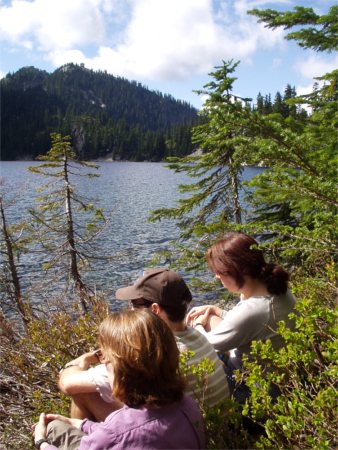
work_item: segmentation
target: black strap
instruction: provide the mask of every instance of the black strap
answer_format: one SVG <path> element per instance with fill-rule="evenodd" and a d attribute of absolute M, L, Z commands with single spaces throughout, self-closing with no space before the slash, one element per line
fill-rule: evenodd
<path fill-rule="evenodd" d="M 34 443 L 34 447 L 38 450 L 40 450 L 40 448 L 42 444 L 42 443 L 46 443 L 50 444 L 50 442 L 45 438 L 43 438 L 39 440 Z"/>

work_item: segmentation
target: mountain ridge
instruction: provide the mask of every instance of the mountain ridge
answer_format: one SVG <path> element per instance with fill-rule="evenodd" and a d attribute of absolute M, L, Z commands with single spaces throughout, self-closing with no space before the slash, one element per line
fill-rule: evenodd
<path fill-rule="evenodd" d="M 69 63 L 50 73 L 32 66 L 24 67 L 13 73 L 9 73 L 0 81 L 2 118 L 1 125 L 1 159 L 10 160 L 34 158 L 39 154 L 44 154 L 50 149 L 50 132 L 56 132 L 71 136 L 74 148 L 82 160 L 104 158 L 109 154 L 114 159 L 159 161 L 168 156 L 182 156 L 195 150 L 191 142 L 191 127 L 198 122 L 198 111 L 185 101 L 175 99 L 171 95 L 149 90 L 140 83 L 99 71 L 94 71 L 83 66 Z"/>

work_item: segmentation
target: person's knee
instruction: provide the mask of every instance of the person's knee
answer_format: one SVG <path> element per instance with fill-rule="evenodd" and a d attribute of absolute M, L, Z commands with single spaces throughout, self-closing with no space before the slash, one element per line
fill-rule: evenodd
<path fill-rule="evenodd" d="M 47 438 L 52 438 L 50 439 L 54 440 L 55 435 L 59 435 L 65 432 L 69 426 L 70 425 L 61 420 L 57 419 L 55 419 L 47 424 Z"/>
<path fill-rule="evenodd" d="M 86 403 L 91 400 L 89 399 L 92 397 L 91 394 L 85 393 L 76 393 L 71 396 L 73 401 L 75 401 L 77 403 Z"/>
<path fill-rule="evenodd" d="M 61 420 L 56 419 L 51 422 L 47 425 L 47 439 L 54 445 L 61 450 L 73 450 L 78 449 L 82 438 L 85 434 L 84 432 L 68 423 Z"/>
<path fill-rule="evenodd" d="M 77 388 L 77 386 L 73 386 L 75 385 L 67 380 L 64 380 L 62 379 L 58 381 L 58 387 L 60 391 L 66 395 L 72 396 L 74 392 Z"/>
<path fill-rule="evenodd" d="M 98 392 L 94 392 L 92 393 L 77 393 L 73 395 L 71 395 L 72 402 L 78 406 L 79 407 L 91 408 L 93 406 L 99 402 L 100 403 L 107 403 L 102 400 L 102 398 Z"/>

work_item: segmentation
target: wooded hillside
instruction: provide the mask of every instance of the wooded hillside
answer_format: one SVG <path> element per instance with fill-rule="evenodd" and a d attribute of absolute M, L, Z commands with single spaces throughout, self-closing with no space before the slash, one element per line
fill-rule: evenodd
<path fill-rule="evenodd" d="M 2 113 L 1 132 L 1 160 L 33 159 L 39 154 L 45 154 L 50 147 L 50 133 L 56 132 L 73 137 L 73 145 L 81 159 L 89 159 L 110 156 L 114 159 L 143 160 L 160 160 L 167 156 L 189 154 L 193 149 L 190 135 L 191 125 L 197 122 L 197 110 L 187 103 L 158 92 L 151 91 L 139 83 L 111 75 L 101 71 L 96 72 L 74 64 L 67 64 L 51 73 L 32 67 L 23 68 L 1 80 L 1 109 Z"/>

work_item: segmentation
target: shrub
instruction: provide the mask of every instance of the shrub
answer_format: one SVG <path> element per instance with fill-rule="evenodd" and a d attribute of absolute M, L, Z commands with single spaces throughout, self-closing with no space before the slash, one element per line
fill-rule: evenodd
<path fill-rule="evenodd" d="M 201 411 L 204 420 L 208 449 L 215 449 L 238 448 L 243 449 L 252 448 L 254 441 L 248 434 L 243 427 L 240 405 L 232 399 L 222 401 L 213 407 L 208 407 L 205 402 L 204 395 L 207 383 L 207 376 L 214 371 L 214 363 L 207 358 L 203 358 L 198 365 L 189 364 L 189 360 L 194 354 L 190 351 L 181 353 L 180 361 L 181 369 L 185 376 L 193 375 L 196 379 L 195 398 Z"/>
<path fill-rule="evenodd" d="M 328 285 L 322 286 L 316 281 L 308 279 L 306 283 L 295 288 L 298 292 L 306 294 L 297 305 L 297 313 L 293 315 L 295 320 L 295 330 L 291 331 L 286 328 L 284 323 L 280 323 L 279 330 L 285 341 L 285 347 L 278 352 L 274 351 L 269 341 L 265 343 L 257 342 L 252 345 L 254 360 L 245 362 L 245 379 L 252 392 L 244 408 L 244 414 L 261 423 L 265 429 L 265 435 L 260 437 L 257 448 L 317 448 L 324 449 L 337 448 L 337 395 L 336 391 L 337 373 L 337 311 L 331 306 L 333 293 L 329 292 Z M 270 388 L 274 384 L 281 394 L 274 400 L 270 395 Z"/>
<path fill-rule="evenodd" d="M 86 351 L 96 348 L 96 338 L 98 325 L 108 313 L 108 305 L 102 300 L 98 299 L 91 312 L 84 315 L 79 313 L 78 305 L 70 305 L 63 309 L 60 301 L 56 307 L 57 312 L 46 312 L 36 319 L 31 320 L 23 336 L 17 334 L 12 324 L 3 319 L 1 325 L 0 350 L 2 373 L 1 381 L 2 401 L 0 409 L 0 431 L 2 448 L 17 450 L 33 448 L 31 434 L 31 425 L 36 422 L 41 412 L 56 412 L 69 416 L 69 399 L 59 392 L 57 385 L 57 380 L 60 369 L 70 360 L 75 358 Z"/>
<path fill-rule="evenodd" d="M 297 305 L 297 312 L 294 316 L 295 330 L 290 332 L 282 322 L 278 328 L 285 341 L 285 347 L 278 352 L 273 349 L 270 342 L 255 342 L 252 347 L 252 358 L 246 361 L 240 379 L 244 379 L 252 392 L 243 409 L 231 398 L 210 409 L 205 405 L 203 393 L 197 398 L 205 423 L 208 448 L 315 448 L 328 449 L 337 447 L 336 432 L 338 422 L 335 412 L 337 408 L 336 382 L 337 378 L 337 316 L 333 300 L 333 267 L 327 269 L 327 277 L 322 280 L 307 280 L 292 287 L 300 301 Z M 69 399 L 60 393 L 57 387 L 58 372 L 65 363 L 86 351 L 96 348 L 97 326 L 109 312 L 108 304 L 98 298 L 90 313 L 83 315 L 76 304 L 63 308 L 59 303 L 54 312 L 48 311 L 30 322 L 23 336 L 18 335 L 12 323 L 1 317 L 0 354 L 2 363 L 0 420 L 1 446 L 12 450 L 33 449 L 30 429 L 41 412 L 57 412 L 68 415 Z M 212 363 L 206 359 L 196 366 L 188 366 L 189 353 L 181 356 L 181 368 L 186 375 L 188 370 L 197 377 L 197 385 L 199 392 L 205 386 L 206 376 L 214 370 Z M 243 427 L 242 414 L 264 427 L 264 433 L 259 436 L 249 434 Z M 272 383 L 278 387 L 280 394 L 276 400 L 270 397 L 270 388 Z"/>

